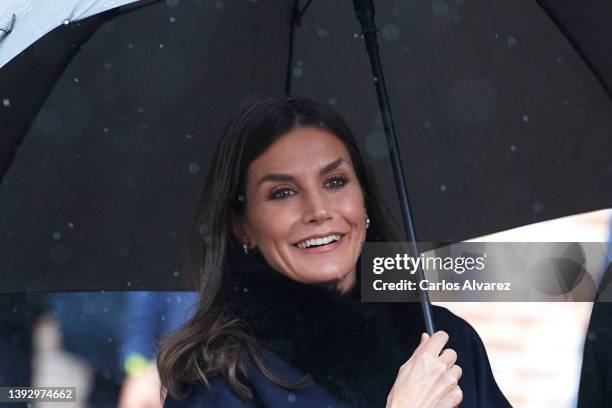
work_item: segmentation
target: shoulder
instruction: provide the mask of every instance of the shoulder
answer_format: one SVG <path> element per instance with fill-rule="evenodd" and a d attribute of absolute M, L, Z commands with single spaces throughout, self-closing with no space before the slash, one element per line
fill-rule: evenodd
<path fill-rule="evenodd" d="M 212 407 L 243 408 L 255 408 L 254 403 L 244 402 L 237 397 L 232 391 L 228 383 L 223 377 L 218 375 L 214 377 L 210 380 L 210 388 L 203 383 L 194 384 L 190 387 L 188 396 L 182 400 L 175 399 L 168 395 L 165 400 L 163 408 L 205 408 Z"/>
<path fill-rule="evenodd" d="M 466 321 L 445 308 L 433 305 L 432 310 L 436 330 L 445 330 L 449 335 L 449 340 L 447 346 L 457 352 L 457 364 L 463 369 L 463 374 L 460 380 L 460 386 L 464 394 L 464 400 L 462 406 L 496 408 L 506 408 L 511 406 L 499 388 L 494 378 L 485 347 L 480 337 L 474 328 Z"/>
<path fill-rule="evenodd" d="M 449 335 L 467 340 L 480 341 L 480 337 L 474 328 L 469 323 L 446 308 L 444 307 L 432 305 L 432 311 L 436 330 L 445 330 Z"/>

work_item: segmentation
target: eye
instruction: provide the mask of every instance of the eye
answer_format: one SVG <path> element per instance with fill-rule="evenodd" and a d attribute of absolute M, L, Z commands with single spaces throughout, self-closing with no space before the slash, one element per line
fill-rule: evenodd
<path fill-rule="evenodd" d="M 327 180 L 326 185 L 332 188 L 340 188 L 344 186 L 348 181 L 348 179 L 344 176 L 334 176 Z"/>
<path fill-rule="evenodd" d="M 279 200 L 287 198 L 294 195 L 295 191 L 289 188 L 283 187 L 285 188 L 279 188 L 274 190 L 269 194 L 269 198 L 273 200 Z"/>

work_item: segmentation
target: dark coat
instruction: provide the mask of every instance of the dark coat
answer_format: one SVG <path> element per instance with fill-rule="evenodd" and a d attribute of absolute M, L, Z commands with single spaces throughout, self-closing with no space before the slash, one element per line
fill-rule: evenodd
<path fill-rule="evenodd" d="M 267 380 L 252 362 L 247 362 L 249 382 L 257 399 L 250 403 L 243 403 L 234 395 L 223 377 L 212 378 L 210 391 L 202 384 L 192 384 L 190 398 L 180 401 L 167 397 L 164 408 L 209 407 L 383 407 L 401 365 L 407 361 L 418 344 L 420 335 L 424 330 L 419 304 L 410 303 L 361 303 L 359 295 L 359 282 L 349 294 L 342 296 L 331 290 L 318 286 L 300 284 L 276 272 L 259 260 L 252 267 L 233 274 L 226 279 L 222 293 L 231 304 L 235 314 L 249 323 L 256 338 L 266 343 L 268 351 L 263 357 L 267 367 L 283 379 L 295 380 L 309 372 L 315 383 L 301 389 L 287 390 Z M 482 341 L 470 325 L 444 308 L 433 307 L 436 328 L 451 334 L 448 346 L 458 352 L 458 364 L 463 370 L 460 386 L 464 394 L 463 407 L 482 407 L 493 408 L 510 406 L 495 382 Z"/>

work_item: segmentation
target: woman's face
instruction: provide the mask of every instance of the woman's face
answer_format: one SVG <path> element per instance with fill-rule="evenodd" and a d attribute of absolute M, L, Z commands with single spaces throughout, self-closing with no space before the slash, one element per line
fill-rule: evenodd
<path fill-rule="evenodd" d="M 248 240 L 250 248 L 257 247 L 272 268 L 296 281 L 308 284 L 332 285 L 343 292 L 352 287 L 355 282 L 356 265 L 365 237 L 365 214 L 363 193 L 352 164 L 349 153 L 341 140 L 328 131 L 313 127 L 299 127 L 280 138 L 248 167 L 246 181 L 246 209 L 244 217 L 233 225 L 236 233 L 242 241 Z"/>

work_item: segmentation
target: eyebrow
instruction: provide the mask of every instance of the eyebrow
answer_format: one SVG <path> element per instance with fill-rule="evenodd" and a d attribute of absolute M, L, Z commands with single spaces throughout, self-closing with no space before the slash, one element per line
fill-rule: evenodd
<path fill-rule="evenodd" d="M 259 185 L 267 181 L 292 181 L 296 178 L 292 175 L 286 174 L 269 174 L 264 176 L 259 180 L 258 185 Z M 345 159 L 339 158 L 326 165 L 318 172 L 322 175 L 332 171 L 339 167 L 341 164 L 345 163 Z"/>

